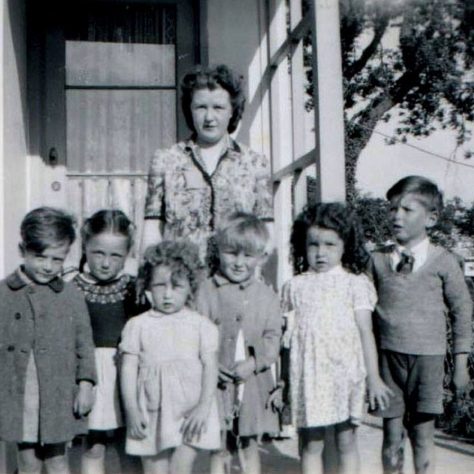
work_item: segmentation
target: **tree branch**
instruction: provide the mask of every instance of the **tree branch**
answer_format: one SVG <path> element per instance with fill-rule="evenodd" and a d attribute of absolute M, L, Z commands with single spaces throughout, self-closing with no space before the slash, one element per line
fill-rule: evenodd
<path fill-rule="evenodd" d="M 388 17 L 384 16 L 378 22 L 374 29 L 374 35 L 369 45 L 365 48 L 360 57 L 344 70 L 344 78 L 349 81 L 364 68 L 369 60 L 375 52 L 385 32 L 388 25 L 389 21 Z"/>

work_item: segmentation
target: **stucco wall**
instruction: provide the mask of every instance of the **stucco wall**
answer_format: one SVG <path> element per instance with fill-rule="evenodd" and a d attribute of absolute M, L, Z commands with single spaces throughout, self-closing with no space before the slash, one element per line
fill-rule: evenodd
<path fill-rule="evenodd" d="M 265 153 L 268 157 L 270 153 L 269 110 L 267 84 L 264 78 L 267 66 L 267 39 L 265 33 L 266 12 L 265 7 L 265 2 L 261 0 L 206 0 L 206 13 L 207 19 L 204 23 L 206 28 L 207 42 L 206 46 L 209 63 L 214 64 L 225 63 L 244 76 L 246 81 L 246 94 L 247 98 L 246 109 L 242 122 L 236 134 L 236 138 L 256 150 Z"/>
<path fill-rule="evenodd" d="M 2 140 L 0 151 L 0 158 L 3 181 L 0 190 L 0 209 L 2 213 L 2 218 L 0 254 L 0 278 L 14 268 L 18 262 L 18 230 L 21 219 L 26 209 L 27 194 L 26 189 L 26 159 L 28 152 L 27 145 L 28 141 L 27 136 L 26 67 L 26 35 L 25 6 L 23 0 L 2 0 L 2 65 L 1 76 L 3 109 Z"/>

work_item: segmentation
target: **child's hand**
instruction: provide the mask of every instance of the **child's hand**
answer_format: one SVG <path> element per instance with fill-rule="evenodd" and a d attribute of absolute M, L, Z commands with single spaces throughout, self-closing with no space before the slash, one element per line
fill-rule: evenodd
<path fill-rule="evenodd" d="M 129 436 L 134 439 L 144 439 L 146 436 L 146 432 L 148 424 L 143 414 L 139 410 L 135 410 L 137 411 L 127 413 L 127 421 L 129 432 Z"/>
<path fill-rule="evenodd" d="M 273 412 L 280 412 L 284 409 L 283 394 L 284 382 L 280 381 L 270 394 L 265 405 L 265 409 L 271 407 Z"/>
<path fill-rule="evenodd" d="M 368 393 L 369 405 L 371 410 L 379 409 L 383 410 L 387 408 L 390 404 L 390 397 L 393 396 L 393 391 L 383 382 L 381 378 L 377 376 L 378 377 L 368 378 Z"/>
<path fill-rule="evenodd" d="M 205 429 L 207 425 L 207 421 L 209 414 L 210 406 L 209 404 L 199 403 L 187 414 L 180 430 L 183 434 L 184 439 L 189 442 L 195 439 L 199 439 L 202 433 Z"/>
<path fill-rule="evenodd" d="M 455 363 L 453 377 L 452 382 L 457 395 L 462 394 L 466 388 L 470 381 L 469 373 L 468 371 L 467 364 L 459 363 Z"/>
<path fill-rule="evenodd" d="M 218 383 L 224 385 L 229 383 L 233 383 L 235 382 L 235 378 L 233 373 L 225 367 L 221 365 L 219 366 L 218 377 Z"/>
<path fill-rule="evenodd" d="M 95 400 L 95 396 L 92 383 L 88 381 L 83 380 L 79 382 L 79 389 L 74 401 L 73 409 L 75 414 L 80 417 L 84 417 L 88 415 L 92 408 Z"/>
<path fill-rule="evenodd" d="M 238 362 L 234 365 L 233 370 L 236 382 L 243 382 L 249 378 L 249 376 L 253 374 L 256 368 L 256 362 L 254 357 L 250 357 L 245 360 Z"/>

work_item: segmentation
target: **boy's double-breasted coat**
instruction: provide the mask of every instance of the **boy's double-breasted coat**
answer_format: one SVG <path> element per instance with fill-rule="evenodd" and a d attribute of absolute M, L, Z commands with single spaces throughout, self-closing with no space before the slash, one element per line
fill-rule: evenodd
<path fill-rule="evenodd" d="M 57 278 L 45 285 L 28 284 L 17 271 L 0 283 L 0 439 L 17 442 L 22 440 L 24 398 L 26 371 L 31 351 L 33 351 L 38 377 L 40 405 L 39 414 L 39 443 L 58 443 L 71 440 L 74 436 L 87 430 L 87 420 L 78 419 L 72 411 L 79 380 L 88 380 L 94 383 L 96 378 L 92 333 L 86 305 L 83 297 L 74 285 Z"/>

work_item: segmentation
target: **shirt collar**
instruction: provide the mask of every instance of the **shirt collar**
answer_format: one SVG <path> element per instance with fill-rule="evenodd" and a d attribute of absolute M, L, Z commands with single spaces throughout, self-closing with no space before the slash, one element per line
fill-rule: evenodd
<path fill-rule="evenodd" d="M 7 277 L 6 282 L 10 289 L 14 290 L 18 290 L 26 286 L 37 285 L 34 281 L 29 278 L 20 266 L 16 271 Z M 56 277 L 46 284 L 48 286 L 54 291 L 58 293 L 62 291 L 64 287 L 64 281 L 60 277 Z"/>
<path fill-rule="evenodd" d="M 411 254 L 415 259 L 415 260 L 422 261 L 426 260 L 426 257 L 428 253 L 430 242 L 428 238 L 426 238 L 411 248 L 409 249 L 403 246 L 397 245 L 396 247 L 396 251 L 400 256 L 403 252 Z"/>
<path fill-rule="evenodd" d="M 200 157 L 200 148 L 196 140 L 196 136 L 194 133 L 189 139 L 184 142 L 184 149 L 189 152 L 192 152 L 195 156 Z M 225 155 L 229 151 L 240 153 L 241 149 L 239 145 L 231 136 L 227 134 L 225 138 L 226 140 L 225 145 L 223 149 L 221 157 Z"/>
<path fill-rule="evenodd" d="M 216 285 L 218 287 L 226 285 L 236 285 L 235 283 L 231 281 L 221 273 L 219 272 L 212 276 L 212 279 Z M 256 279 L 253 277 L 243 282 L 236 284 L 238 285 L 240 289 L 244 289 L 251 285 L 255 280 Z"/>

